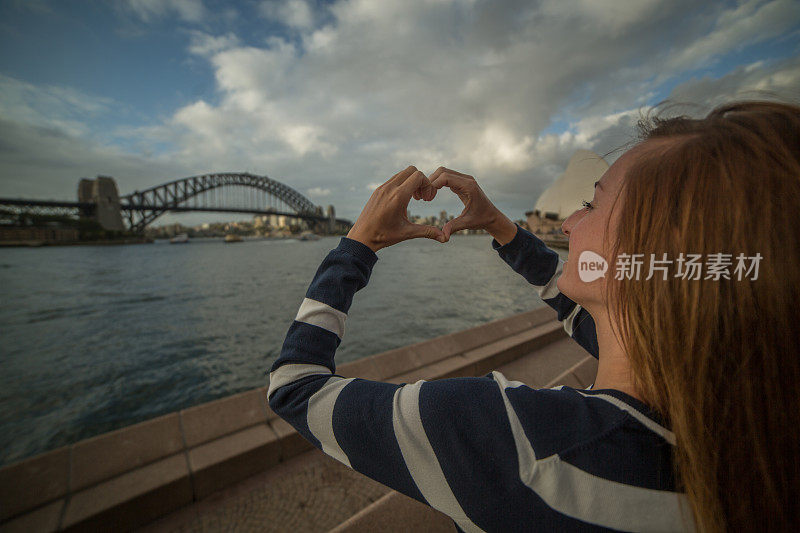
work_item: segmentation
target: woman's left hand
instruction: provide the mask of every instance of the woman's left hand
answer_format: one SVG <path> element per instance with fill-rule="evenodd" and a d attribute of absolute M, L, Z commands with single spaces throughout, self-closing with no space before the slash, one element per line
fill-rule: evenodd
<path fill-rule="evenodd" d="M 441 229 L 434 226 L 415 224 L 410 222 L 407 217 L 407 209 L 411 196 L 431 202 L 437 193 L 426 176 L 414 166 L 410 166 L 404 170 L 396 174 L 374 191 L 355 223 L 347 235 L 348 238 L 361 242 L 376 252 L 380 249 L 408 239 L 424 237 L 443 242 L 447 241 Z"/>

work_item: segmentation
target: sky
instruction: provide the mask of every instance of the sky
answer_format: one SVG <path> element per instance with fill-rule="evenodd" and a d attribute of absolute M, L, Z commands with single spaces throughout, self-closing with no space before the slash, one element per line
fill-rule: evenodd
<path fill-rule="evenodd" d="M 310 0 L 221 2 L 212 0 L 0 0 L 0 197 L 75 200 L 79 178 L 113 175 L 122 195 L 184 177 L 207 173 L 245 171 L 270 177 L 301 192 L 317 205 L 335 205 L 337 216 L 355 220 L 376 187 L 410 164 L 429 174 L 441 165 L 474 176 L 490 199 L 510 218 L 519 220 L 563 170 L 574 151 L 584 148 L 604 155 L 633 140 L 639 117 L 664 100 L 681 104 L 680 111 L 695 116 L 733 98 L 778 98 L 800 103 L 800 3 L 795 0 L 748 1 L 562 0 L 339 0 L 328 2 Z M 464 205 L 445 188 L 432 203 L 410 200 L 411 214 L 459 213 Z M 221 216 L 192 214 L 162 216 L 159 223 L 211 221 Z M 619 150 L 605 157 L 611 164 Z"/>

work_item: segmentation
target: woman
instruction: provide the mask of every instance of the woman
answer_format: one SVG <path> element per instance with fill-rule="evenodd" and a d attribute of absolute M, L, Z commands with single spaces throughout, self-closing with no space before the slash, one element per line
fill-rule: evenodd
<path fill-rule="evenodd" d="M 795 421 L 800 411 L 800 360 L 798 353 L 800 232 L 796 228 L 800 190 L 800 108 L 779 103 L 745 102 L 720 106 L 703 119 L 674 118 L 643 126 L 643 141 L 622 155 L 596 183 L 594 199 L 564 221 L 562 229 L 569 237 L 569 261 L 563 262 L 536 237 L 510 221 L 491 204 L 472 177 L 441 167 L 428 178 L 412 166 L 395 175 L 375 191 L 347 237 L 322 262 L 270 371 L 269 405 L 318 448 L 356 470 L 450 516 L 460 531 L 597 529 L 717 531 L 751 529 L 788 530 L 800 525 L 797 496 L 800 485 L 800 442 Z M 493 236 L 492 247 L 556 310 L 568 333 L 600 361 L 592 390 L 530 388 L 495 371 L 483 377 L 446 379 L 401 385 L 335 376 L 334 359 L 354 293 L 366 285 L 380 249 L 410 238 L 425 237 L 447 243 L 452 232 L 465 228 L 484 228 Z M 404 214 L 411 197 L 430 201 L 443 186 L 455 191 L 466 205 L 463 213 L 441 229 L 409 223 Z M 604 278 L 581 282 L 578 257 L 587 250 L 603 257 L 610 266 Z M 640 276 L 611 274 L 631 257 L 650 258 Z M 700 254 L 709 272 L 687 276 L 690 254 Z M 753 258 L 744 278 L 734 264 L 737 258 Z M 719 267 L 732 258 L 728 272 Z"/>

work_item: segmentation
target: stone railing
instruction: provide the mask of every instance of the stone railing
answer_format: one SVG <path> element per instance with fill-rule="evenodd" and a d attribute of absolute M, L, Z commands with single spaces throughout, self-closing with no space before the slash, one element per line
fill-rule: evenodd
<path fill-rule="evenodd" d="M 266 402 L 266 386 L 162 416 L 37 455 L 0 469 L 0 531 L 39 531 L 105 529 L 129 529 L 144 524 L 264 470 L 311 448 L 311 444 L 271 410 Z M 566 336 L 552 309 L 543 307 L 462 331 L 381 353 L 338 366 L 336 373 L 343 376 L 402 383 L 461 376 L 478 376 Z"/>

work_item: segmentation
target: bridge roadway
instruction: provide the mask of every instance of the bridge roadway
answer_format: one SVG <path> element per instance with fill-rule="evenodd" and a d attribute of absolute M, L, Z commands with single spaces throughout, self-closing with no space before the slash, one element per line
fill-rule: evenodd
<path fill-rule="evenodd" d="M 327 213 L 298 191 L 289 186 L 268 177 L 238 172 L 228 172 L 193 176 L 176 180 L 120 197 L 115 179 L 108 176 L 99 176 L 95 179 L 81 179 L 78 186 L 78 202 L 11 198 L 0 198 L 0 210 L 12 216 L 25 212 L 42 215 L 74 215 L 77 210 L 81 217 L 91 218 L 98 222 L 103 229 L 111 231 L 121 231 L 125 229 L 122 214 L 126 214 L 128 231 L 141 232 L 162 214 L 169 212 L 217 212 L 244 213 L 256 215 L 276 215 L 328 224 L 328 232 L 353 225 L 349 220 L 336 218 L 334 206 L 329 205 Z M 292 211 L 278 211 L 283 206 Z"/>
<path fill-rule="evenodd" d="M 325 221 L 329 220 L 327 216 L 310 214 L 300 214 L 292 212 L 286 212 L 271 210 L 263 210 L 247 208 L 222 208 L 208 207 L 174 206 L 168 207 L 133 204 L 120 204 L 121 211 L 128 211 L 132 210 L 141 211 L 191 212 L 220 212 L 241 213 L 257 215 L 273 215 L 312 220 Z M 63 208 L 68 209 L 91 210 L 96 204 L 84 202 L 71 202 L 52 200 L 36 200 L 0 198 L 0 206 L 6 205 L 13 206 L 37 206 L 45 208 Z M 336 223 L 350 224 L 350 220 L 337 218 Z"/>

